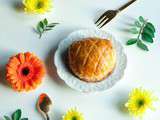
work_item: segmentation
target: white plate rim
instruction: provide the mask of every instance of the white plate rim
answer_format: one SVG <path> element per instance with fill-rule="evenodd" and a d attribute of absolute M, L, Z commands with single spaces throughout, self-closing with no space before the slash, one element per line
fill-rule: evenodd
<path fill-rule="evenodd" d="M 127 65 L 127 57 L 124 51 L 123 47 L 119 41 L 117 41 L 113 35 L 107 32 L 101 30 L 93 29 L 81 29 L 83 30 L 78 30 L 73 32 L 60 42 L 54 56 L 54 63 L 56 67 L 58 75 L 67 85 L 71 87 L 71 88 L 84 93 L 98 92 L 107 90 L 108 89 L 115 85 L 123 76 Z M 77 41 L 88 37 L 96 37 L 105 38 L 111 40 L 113 43 L 114 48 L 115 46 L 117 57 L 117 64 L 115 70 L 109 77 L 104 80 L 100 82 L 94 83 L 89 83 L 82 81 L 76 77 L 70 72 L 67 70 L 66 66 L 67 65 L 62 62 L 62 58 L 60 55 L 64 49 L 67 49 L 73 42 L 77 40 Z"/>

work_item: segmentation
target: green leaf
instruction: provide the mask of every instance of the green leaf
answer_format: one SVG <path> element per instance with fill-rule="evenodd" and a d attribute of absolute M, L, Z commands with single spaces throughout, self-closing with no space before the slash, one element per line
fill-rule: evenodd
<path fill-rule="evenodd" d="M 12 120 L 20 120 L 21 116 L 22 113 L 20 109 L 19 109 L 13 113 L 12 116 Z"/>
<path fill-rule="evenodd" d="M 141 49 L 147 51 L 149 51 L 148 47 L 143 43 L 141 42 L 143 41 L 139 40 L 137 42 L 137 46 Z"/>
<path fill-rule="evenodd" d="M 42 21 L 40 21 L 38 25 L 40 27 L 43 29 L 44 29 L 44 25 Z"/>
<path fill-rule="evenodd" d="M 145 19 L 141 16 L 139 16 L 139 21 L 143 23 L 145 22 Z"/>
<path fill-rule="evenodd" d="M 141 26 L 140 22 L 139 21 L 135 21 L 135 25 L 140 28 Z"/>
<path fill-rule="evenodd" d="M 46 26 L 51 28 L 57 26 L 55 25 L 48 25 Z"/>
<path fill-rule="evenodd" d="M 132 45 L 136 43 L 137 41 L 137 39 L 135 38 L 131 38 L 133 39 L 128 40 L 126 44 L 128 45 Z"/>
<path fill-rule="evenodd" d="M 43 32 L 43 28 L 42 28 L 39 26 L 37 26 L 37 31 L 39 34 Z"/>
<path fill-rule="evenodd" d="M 60 23 L 51 23 L 48 25 L 58 25 Z"/>
<path fill-rule="evenodd" d="M 46 26 L 48 27 L 54 27 L 60 23 L 52 23 L 48 25 Z"/>
<path fill-rule="evenodd" d="M 43 21 L 44 25 L 46 25 L 47 27 L 48 23 L 48 20 L 45 18 Z"/>
<path fill-rule="evenodd" d="M 151 27 L 145 26 L 144 29 L 149 29 L 147 30 L 153 33 L 151 34 L 155 34 L 156 33 L 152 30 L 154 29 L 149 28 Z"/>
<path fill-rule="evenodd" d="M 142 36 L 142 40 L 147 41 L 145 42 L 153 43 L 153 38 L 148 34 L 143 33 Z"/>
<path fill-rule="evenodd" d="M 147 27 L 144 27 L 142 34 L 147 34 L 151 37 L 154 38 L 155 36 L 153 31 Z"/>
<path fill-rule="evenodd" d="M 135 28 L 133 28 L 129 31 L 134 34 L 138 34 L 139 33 L 137 29 Z"/>
<path fill-rule="evenodd" d="M 45 19 L 41 21 L 37 24 L 37 28 L 36 28 L 38 35 L 39 33 L 39 38 L 41 38 L 42 34 L 46 31 L 52 30 L 52 28 L 56 26 L 56 25 L 60 23 L 52 23 L 48 24 L 48 21 L 45 17 Z"/>
<path fill-rule="evenodd" d="M 11 120 L 8 116 L 4 116 L 5 120 Z"/>
<path fill-rule="evenodd" d="M 45 27 L 43 22 L 41 21 L 40 21 L 37 26 L 37 31 L 39 35 L 39 38 L 41 38 L 42 34 L 44 31 L 44 27 Z"/>
<path fill-rule="evenodd" d="M 156 31 L 154 25 L 151 23 L 149 22 L 145 25 L 152 30 L 154 33 Z"/>
<path fill-rule="evenodd" d="M 49 31 L 53 29 L 51 28 L 46 28 L 45 31 Z"/>
<path fill-rule="evenodd" d="M 28 120 L 28 118 L 23 118 L 20 120 Z"/>

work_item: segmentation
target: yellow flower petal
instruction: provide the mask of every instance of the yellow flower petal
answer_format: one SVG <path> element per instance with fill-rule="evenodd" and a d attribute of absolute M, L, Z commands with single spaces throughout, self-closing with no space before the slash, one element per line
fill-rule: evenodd
<path fill-rule="evenodd" d="M 79 112 L 76 108 L 71 108 L 71 109 L 67 111 L 65 115 L 63 116 L 63 120 L 84 120 L 83 114 Z"/>
<path fill-rule="evenodd" d="M 127 107 L 129 112 L 132 116 L 138 117 L 142 117 L 146 111 L 146 110 L 150 109 L 154 109 L 153 103 L 157 100 L 157 97 L 153 96 L 152 92 L 149 91 L 141 88 L 136 88 L 134 89 L 133 89 L 129 95 L 129 99 L 127 103 L 125 105 L 126 109 Z"/>
<path fill-rule="evenodd" d="M 30 13 L 38 13 L 39 14 L 44 13 L 50 11 L 50 10 L 52 7 L 52 0 L 23 0 L 23 3 L 25 12 Z"/>

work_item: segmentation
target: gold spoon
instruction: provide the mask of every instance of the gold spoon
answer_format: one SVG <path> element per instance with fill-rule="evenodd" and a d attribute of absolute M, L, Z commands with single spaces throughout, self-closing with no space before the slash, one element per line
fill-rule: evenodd
<path fill-rule="evenodd" d="M 52 102 L 48 95 L 44 93 L 42 93 L 39 97 L 37 103 L 37 108 L 40 113 L 47 119 L 45 120 L 50 120 L 48 113 L 49 113 L 50 108 L 52 104 Z"/>

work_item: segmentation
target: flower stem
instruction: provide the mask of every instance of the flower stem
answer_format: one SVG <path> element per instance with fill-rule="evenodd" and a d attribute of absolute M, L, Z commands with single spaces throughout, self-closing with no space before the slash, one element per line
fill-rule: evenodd
<path fill-rule="evenodd" d="M 143 23 L 142 27 L 141 27 L 139 32 L 138 35 L 137 39 L 140 40 L 140 37 L 146 24 L 148 20 L 147 20 Z"/>

